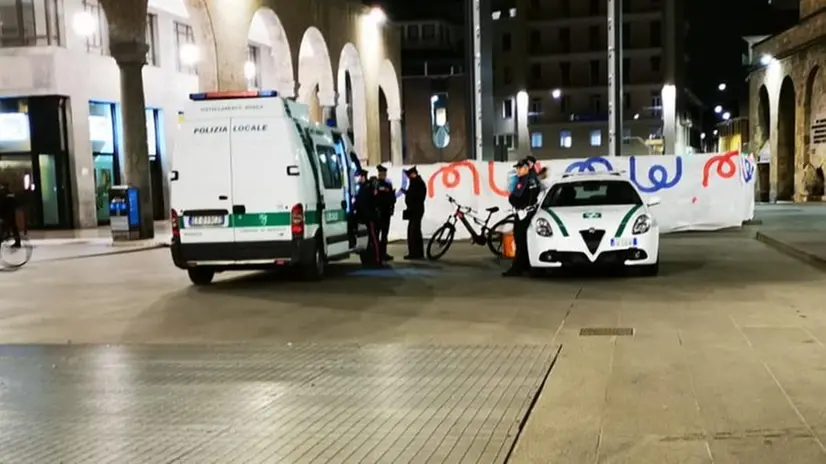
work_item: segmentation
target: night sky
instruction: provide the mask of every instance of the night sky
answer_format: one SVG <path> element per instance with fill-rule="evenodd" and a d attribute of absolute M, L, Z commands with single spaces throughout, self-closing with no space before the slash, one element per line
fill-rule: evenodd
<path fill-rule="evenodd" d="M 713 120 L 711 109 L 719 103 L 737 117 L 738 102 L 747 97 L 747 86 L 745 80 L 748 71 L 741 63 L 742 55 L 748 50 L 742 36 L 776 33 L 794 24 L 797 17 L 796 11 L 783 14 L 769 8 L 767 0 L 686 0 L 689 29 L 686 50 L 690 60 L 687 69 L 689 87 L 708 107 L 707 120 Z M 369 4 L 383 6 L 391 19 L 406 20 L 437 18 L 461 22 L 464 17 L 464 0 L 379 0 Z M 717 85 L 724 81 L 728 86 L 728 91 L 724 93 L 718 92 Z"/>

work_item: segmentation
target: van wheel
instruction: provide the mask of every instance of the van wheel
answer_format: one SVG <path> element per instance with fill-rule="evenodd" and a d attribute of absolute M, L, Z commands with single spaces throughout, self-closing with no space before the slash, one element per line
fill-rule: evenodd
<path fill-rule="evenodd" d="M 189 268 L 188 271 L 188 275 L 192 283 L 197 286 L 204 286 L 209 285 L 212 281 L 215 275 L 215 271 L 207 268 Z"/>
<path fill-rule="evenodd" d="M 316 245 L 311 259 L 304 263 L 302 263 L 302 273 L 305 280 L 317 281 L 322 279 L 325 271 L 325 260 L 323 252 L 320 247 Z"/>

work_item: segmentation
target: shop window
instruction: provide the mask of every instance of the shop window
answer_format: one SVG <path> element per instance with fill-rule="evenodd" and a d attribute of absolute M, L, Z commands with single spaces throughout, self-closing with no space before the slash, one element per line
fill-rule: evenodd
<path fill-rule="evenodd" d="M 530 139 L 531 141 L 531 148 L 537 149 L 538 148 L 542 148 L 543 144 L 543 134 L 540 132 L 533 132 Z"/>
<path fill-rule="evenodd" d="M 261 72 L 260 47 L 250 44 L 247 49 L 247 60 L 244 67 L 244 72 L 247 82 L 248 88 L 253 89 L 260 88 Z"/>
<path fill-rule="evenodd" d="M 559 143 L 561 148 L 572 148 L 572 134 L 570 130 L 564 130 L 560 132 L 560 138 Z"/>
<path fill-rule="evenodd" d="M 178 72 L 190 74 L 197 74 L 197 69 L 196 65 L 199 58 L 199 52 L 196 46 L 195 38 L 193 28 L 186 24 L 174 21 L 174 29 L 176 40 L 176 63 Z"/>
<path fill-rule="evenodd" d="M 146 42 L 149 48 L 147 52 L 147 65 L 152 66 L 159 66 L 156 48 L 157 34 L 157 14 L 147 14 L 146 37 Z"/>
<path fill-rule="evenodd" d="M 27 152 L 31 150 L 31 145 L 29 119 L 28 114 L 20 111 L 16 108 L 8 108 L 9 112 L 7 112 L 7 108 L 3 108 L 3 112 L 0 115 L 0 153 Z"/>
<path fill-rule="evenodd" d="M 602 131 L 598 129 L 594 130 L 591 130 L 590 135 L 590 145 L 593 147 L 598 147 L 602 145 Z"/>
<path fill-rule="evenodd" d="M 0 47 L 11 47 L 61 45 L 60 38 L 58 0 L 6 0 L 0 3 Z"/>
<path fill-rule="evenodd" d="M 84 11 L 89 15 L 90 19 L 94 22 L 93 27 L 86 36 L 86 48 L 88 53 L 97 53 L 103 55 L 109 55 L 108 26 L 106 19 L 105 13 L 97 0 L 83 0 Z"/>
<path fill-rule="evenodd" d="M 450 134 L 450 125 L 448 119 L 448 93 L 439 93 L 431 96 L 431 104 L 430 108 L 431 122 L 431 133 L 434 146 L 439 149 L 444 149 L 449 145 L 451 137 Z"/>

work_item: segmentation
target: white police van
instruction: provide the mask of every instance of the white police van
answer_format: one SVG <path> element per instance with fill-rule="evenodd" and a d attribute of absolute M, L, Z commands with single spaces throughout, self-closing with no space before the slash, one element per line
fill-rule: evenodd
<path fill-rule="evenodd" d="M 280 97 L 273 91 L 203 93 L 191 95 L 176 141 L 170 176 L 171 184 L 172 258 L 176 266 L 187 271 L 192 282 L 197 285 L 209 285 L 216 273 L 229 270 L 253 270 L 287 266 L 296 267 L 307 279 L 321 279 L 327 262 L 348 258 L 353 253 L 361 253 L 367 246 L 367 234 L 362 225 L 351 241 L 347 217 L 356 188 L 354 173 L 360 166 L 346 136 L 331 128 L 310 122 L 307 106 Z"/>

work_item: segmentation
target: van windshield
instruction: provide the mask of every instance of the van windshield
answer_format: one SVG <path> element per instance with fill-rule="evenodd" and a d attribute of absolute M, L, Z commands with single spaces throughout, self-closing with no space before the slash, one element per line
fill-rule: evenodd
<path fill-rule="evenodd" d="M 634 188 L 629 182 L 620 180 L 588 180 L 585 181 L 558 183 L 551 187 L 542 203 L 542 208 L 557 207 L 570 207 L 612 205 L 643 205 L 642 200 Z"/>

